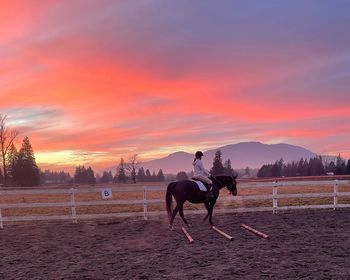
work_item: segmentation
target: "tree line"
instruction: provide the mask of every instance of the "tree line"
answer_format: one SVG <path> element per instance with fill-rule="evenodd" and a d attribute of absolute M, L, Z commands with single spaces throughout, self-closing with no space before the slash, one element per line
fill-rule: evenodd
<path fill-rule="evenodd" d="M 51 183 L 58 184 L 72 183 L 72 178 L 70 174 L 63 171 L 58 172 L 54 171 L 46 170 L 42 172 L 40 172 L 40 183 L 43 184 L 53 184 Z"/>
<path fill-rule="evenodd" d="M 136 176 L 136 181 L 139 182 L 161 182 L 165 181 L 165 175 L 164 175 L 162 170 L 160 169 L 157 174 L 155 172 L 151 173 L 147 168 L 145 172 L 144 167 L 142 167 L 138 169 Z M 99 183 L 125 183 L 129 181 L 130 180 L 130 176 L 129 176 L 124 172 L 119 170 L 119 171 L 114 177 L 111 171 L 104 171 L 102 175 L 99 179 Z"/>
<path fill-rule="evenodd" d="M 264 164 L 259 170 L 257 176 L 260 177 L 288 177 L 305 176 L 309 176 L 334 175 L 350 175 L 350 159 L 346 162 L 339 154 L 335 161 L 328 162 L 324 162 L 321 156 L 313 157 L 315 158 L 305 159 L 301 158 L 299 161 L 295 161 L 286 163 L 281 159 L 272 164 Z"/>
<path fill-rule="evenodd" d="M 73 178 L 73 183 L 84 184 L 107 183 L 125 183 L 129 182 L 133 183 L 140 182 L 161 182 L 165 181 L 165 176 L 161 168 L 156 174 L 153 170 L 152 174 L 149 169 L 144 170 L 144 168 L 139 166 L 137 162 L 137 156 L 135 155 L 131 157 L 130 162 L 126 163 L 122 157 L 114 175 L 113 176 L 112 171 L 104 171 L 102 176 L 96 176 L 95 178 L 94 172 L 91 167 L 86 168 L 83 166 L 77 166 Z"/>

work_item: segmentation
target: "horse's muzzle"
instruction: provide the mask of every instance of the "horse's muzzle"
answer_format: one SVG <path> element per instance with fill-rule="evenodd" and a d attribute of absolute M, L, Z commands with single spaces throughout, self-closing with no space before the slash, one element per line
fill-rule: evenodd
<path fill-rule="evenodd" d="M 237 194 L 237 190 L 235 190 L 231 192 L 233 196 L 236 196 Z"/>

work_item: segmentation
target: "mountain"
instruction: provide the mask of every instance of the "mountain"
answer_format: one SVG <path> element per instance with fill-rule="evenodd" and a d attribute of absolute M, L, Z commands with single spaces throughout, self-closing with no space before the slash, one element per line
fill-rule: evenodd
<path fill-rule="evenodd" d="M 230 159 L 232 163 L 232 168 L 237 169 L 244 168 L 248 166 L 251 168 L 258 168 L 267 163 L 273 163 L 281 158 L 283 158 L 285 162 L 288 162 L 302 158 L 307 158 L 314 157 L 316 154 L 304 148 L 297 146 L 286 144 L 265 144 L 258 142 L 245 142 L 236 144 L 219 147 L 216 149 L 210 150 L 204 152 L 203 162 L 207 169 L 211 168 L 214 156 L 217 149 L 221 150 L 223 160 Z M 184 152 L 175 152 L 163 158 L 157 159 L 142 163 L 141 166 L 152 171 L 157 171 L 161 168 L 164 173 L 171 173 L 175 174 L 180 171 L 188 171 L 192 170 L 192 163 L 195 155 Z"/>

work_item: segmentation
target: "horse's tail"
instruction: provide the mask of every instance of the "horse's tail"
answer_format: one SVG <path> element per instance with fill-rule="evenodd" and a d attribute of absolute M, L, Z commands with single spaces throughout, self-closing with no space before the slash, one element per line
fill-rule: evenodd
<path fill-rule="evenodd" d="M 176 182 L 173 182 L 169 184 L 167 188 L 166 195 L 166 206 L 167 212 L 169 217 L 171 217 L 172 213 L 172 193 L 173 189 L 176 184 Z"/>

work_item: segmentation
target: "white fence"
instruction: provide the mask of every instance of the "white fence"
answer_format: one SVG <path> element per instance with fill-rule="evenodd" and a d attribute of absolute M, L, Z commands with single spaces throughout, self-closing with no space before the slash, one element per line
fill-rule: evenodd
<path fill-rule="evenodd" d="M 70 199 L 65 202 L 9 203 L 0 203 L 0 228 L 3 228 L 4 222 L 32 221 L 43 220 L 71 220 L 76 223 L 77 220 L 119 217 L 135 217 L 139 216 L 145 219 L 150 216 L 165 215 L 166 211 L 148 211 L 147 206 L 153 204 L 164 204 L 164 200 L 166 187 L 149 187 L 113 187 L 108 189 L 115 193 L 122 192 L 142 192 L 144 199 L 130 200 L 108 200 L 76 201 L 76 194 L 83 193 L 100 193 L 106 188 L 52 189 L 18 190 L 0 190 L 0 197 L 15 195 L 20 195 L 67 194 Z M 276 213 L 281 210 L 308 209 L 312 209 L 329 208 L 333 209 L 350 207 L 350 203 L 342 204 L 338 203 L 338 197 L 350 197 L 350 192 L 339 192 L 338 187 L 342 185 L 350 186 L 350 181 L 346 180 L 334 180 L 332 181 L 298 181 L 243 183 L 238 183 L 238 191 L 245 189 L 250 189 L 271 188 L 271 194 L 221 197 L 218 201 L 228 200 L 230 201 L 269 200 L 273 201 L 271 207 L 255 207 L 224 209 L 218 209 L 214 212 L 228 213 L 239 212 L 268 211 L 272 211 Z M 52 207 L 59 207 L 70 208 L 70 215 L 65 215 L 5 216 L 2 215 L 1 209 L 26 208 L 39 208 L 41 207 L 49 208 Z M 80 206 L 100 206 L 102 205 L 143 205 L 143 211 L 137 212 L 126 212 L 95 214 L 77 214 L 76 208 Z M 288 199 L 289 198 L 333 198 L 333 204 L 309 205 L 287 206 L 279 206 L 278 199 Z M 297 193 L 279 194 L 278 189 L 290 186 L 309 187 L 332 186 L 333 192 L 313 193 Z M 165 193 L 162 199 L 147 199 L 147 192 L 161 191 Z M 206 213 L 206 210 L 189 210 L 185 213 L 197 214 L 202 213 Z"/>

